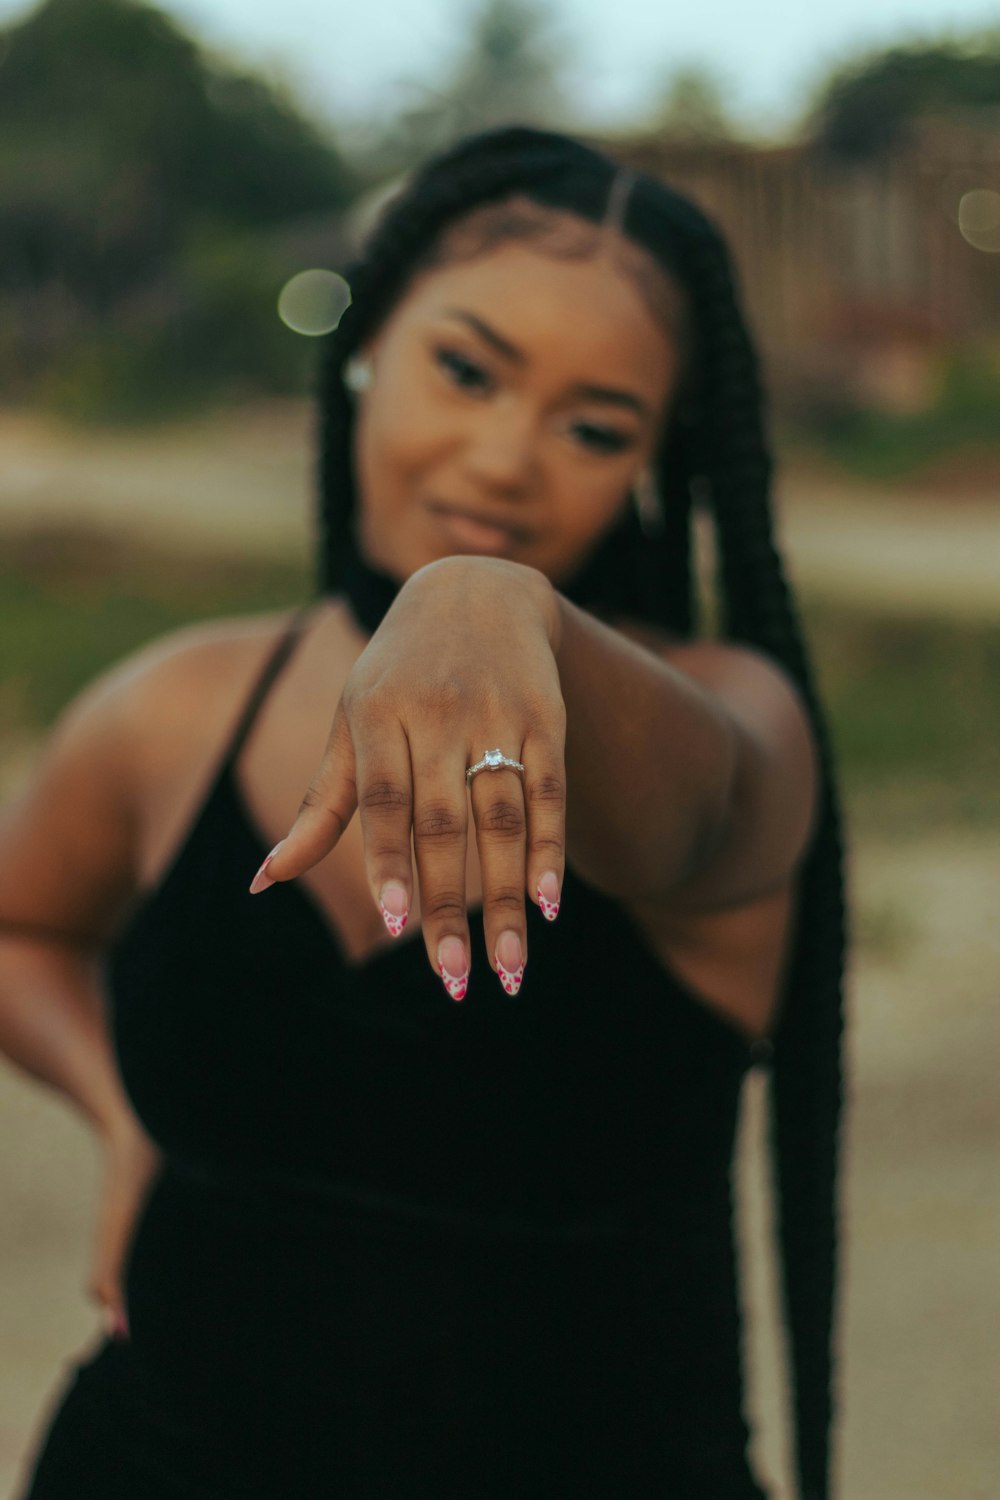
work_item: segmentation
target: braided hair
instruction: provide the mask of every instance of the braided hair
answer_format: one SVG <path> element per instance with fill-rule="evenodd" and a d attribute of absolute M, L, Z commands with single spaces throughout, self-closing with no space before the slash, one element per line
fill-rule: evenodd
<path fill-rule="evenodd" d="M 842 982 L 845 936 L 840 813 L 828 740 L 797 615 L 772 536 L 769 459 L 756 354 L 743 321 L 727 252 L 718 231 L 692 203 L 649 176 L 637 175 L 623 196 L 618 165 L 580 141 L 517 126 L 470 137 L 431 162 L 389 206 L 361 258 L 348 274 L 353 303 L 327 342 L 320 402 L 321 588 L 335 591 L 354 523 L 355 483 L 352 465 L 352 408 L 342 381 L 343 364 L 379 327 L 447 230 L 474 211 L 515 197 L 601 225 L 614 202 L 620 234 L 647 253 L 684 295 L 694 349 L 686 387 L 666 423 L 654 468 L 664 508 L 659 534 L 645 534 L 630 506 L 587 564 L 582 602 L 691 636 L 697 626 L 691 540 L 692 503 L 707 507 L 714 524 L 724 636 L 758 648 L 783 667 L 795 682 L 811 719 L 822 769 L 818 824 L 801 872 L 797 936 L 774 1033 L 757 1060 L 769 1068 L 769 1142 L 777 1193 L 783 1293 L 794 1392 L 795 1452 L 801 1500 L 828 1500 L 833 1371 L 832 1353 L 837 1239 L 837 1170 L 841 1101 Z"/>

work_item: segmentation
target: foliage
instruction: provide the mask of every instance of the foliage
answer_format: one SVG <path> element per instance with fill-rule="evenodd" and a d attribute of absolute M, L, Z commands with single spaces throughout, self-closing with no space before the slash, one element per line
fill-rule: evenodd
<path fill-rule="evenodd" d="M 904 412 L 883 411 L 841 393 L 829 393 L 822 405 L 814 401 L 808 411 L 799 406 L 794 427 L 795 438 L 820 445 L 826 455 L 849 472 L 872 479 L 897 479 L 920 471 L 942 456 L 979 451 L 997 453 L 997 414 L 1000 409 L 1000 360 L 992 350 L 971 348 L 943 359 L 934 400 L 923 410 Z"/>
<path fill-rule="evenodd" d="M 214 63 L 171 20 L 140 0 L 47 0 L 34 14 L 6 31 L 0 95 L 0 224 L 6 247 L 0 270 L 0 374 L 16 396 L 40 398 L 81 414 L 146 406 L 166 389 L 183 390 L 182 373 L 198 372 L 188 399 L 227 382 L 236 363 L 246 380 L 286 387 L 302 355 L 277 349 L 274 304 L 282 279 L 301 265 L 283 266 L 274 249 L 284 225 L 342 209 L 356 185 L 335 149 L 273 88 Z"/>
<path fill-rule="evenodd" d="M 484 0 L 472 15 L 470 31 L 452 66 L 430 85 L 412 82 L 408 89 L 413 101 L 398 114 L 381 137 L 369 143 L 366 168 L 373 176 L 386 177 L 405 170 L 468 133 L 510 123 L 550 126 L 564 122 L 569 111 L 561 80 L 567 49 L 565 43 L 556 38 L 551 14 L 543 0 Z"/>
<path fill-rule="evenodd" d="M 870 54 L 839 69 L 822 86 L 812 111 L 810 133 L 816 144 L 831 155 L 861 160 L 882 154 L 906 141 L 914 123 L 923 116 L 957 110 L 988 111 L 994 124 L 1000 105 L 1000 32 L 990 32 L 963 44 L 947 41 L 894 48 Z"/>
<path fill-rule="evenodd" d="M 811 603 L 806 612 L 848 795 L 857 819 L 864 818 L 866 828 L 905 837 L 945 824 L 975 828 L 1000 825 L 1000 788 L 996 748 L 1000 735 L 1000 698 L 994 688 L 1000 668 L 1000 626 L 995 622 L 969 623 L 930 617 L 903 618 L 841 603 Z"/>
<path fill-rule="evenodd" d="M 33 732 L 47 726 L 69 699 L 112 661 L 165 632 L 201 618 L 295 606 L 307 595 L 310 582 L 294 564 L 207 554 L 175 556 L 120 534 L 64 526 L 6 534 L 0 558 L 0 638 L 4 643 L 4 691 L 0 711 L 10 727 Z"/>
<path fill-rule="evenodd" d="M 725 83 L 711 70 L 696 66 L 688 66 L 673 71 L 668 78 L 660 99 L 652 111 L 648 128 L 658 134 L 677 141 L 706 142 L 732 141 L 739 133 L 728 104 Z"/>

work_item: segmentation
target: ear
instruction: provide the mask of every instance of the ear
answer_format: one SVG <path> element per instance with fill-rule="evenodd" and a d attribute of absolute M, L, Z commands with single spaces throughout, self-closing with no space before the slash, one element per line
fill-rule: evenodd
<path fill-rule="evenodd" d="M 374 366 L 370 357 L 361 351 L 357 351 L 344 362 L 342 376 L 345 387 L 354 396 L 360 395 L 371 387 L 374 379 Z"/>

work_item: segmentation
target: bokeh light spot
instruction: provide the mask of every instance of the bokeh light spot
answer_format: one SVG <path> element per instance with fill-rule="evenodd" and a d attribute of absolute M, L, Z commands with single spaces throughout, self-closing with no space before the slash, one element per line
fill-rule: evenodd
<path fill-rule="evenodd" d="M 990 189 L 977 189 L 964 193 L 959 203 L 958 220 L 960 231 L 967 242 L 977 249 L 995 253 L 1000 252 L 1000 192 Z"/>
<path fill-rule="evenodd" d="M 334 331 L 351 301 L 350 289 L 344 278 L 336 273 L 320 269 L 309 269 L 296 274 L 283 286 L 278 299 L 278 314 L 282 321 L 294 332 L 307 336 L 319 336 Z"/>

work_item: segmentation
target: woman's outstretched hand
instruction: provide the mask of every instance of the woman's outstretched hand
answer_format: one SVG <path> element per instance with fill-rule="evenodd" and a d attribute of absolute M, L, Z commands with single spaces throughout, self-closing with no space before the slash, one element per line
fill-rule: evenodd
<path fill-rule="evenodd" d="M 325 755 L 290 833 L 269 856 L 251 889 L 299 876 L 333 849 L 356 810 L 360 810 L 369 887 L 392 935 L 404 928 L 414 894 L 411 848 L 416 857 L 424 938 L 429 958 L 454 1000 L 464 997 L 471 961 L 466 889 L 468 805 L 471 800 L 482 877 L 484 925 L 488 954 L 506 991 L 517 993 L 526 959 L 525 891 L 551 919 L 558 907 L 564 867 L 565 825 L 565 715 L 555 654 L 560 620 L 557 596 L 547 579 L 536 570 L 502 560 L 465 556 L 441 559 L 410 577 L 354 667 L 336 709 Z M 507 768 L 479 772 L 467 787 L 466 770 L 495 748 L 524 766 L 523 775 Z"/>

